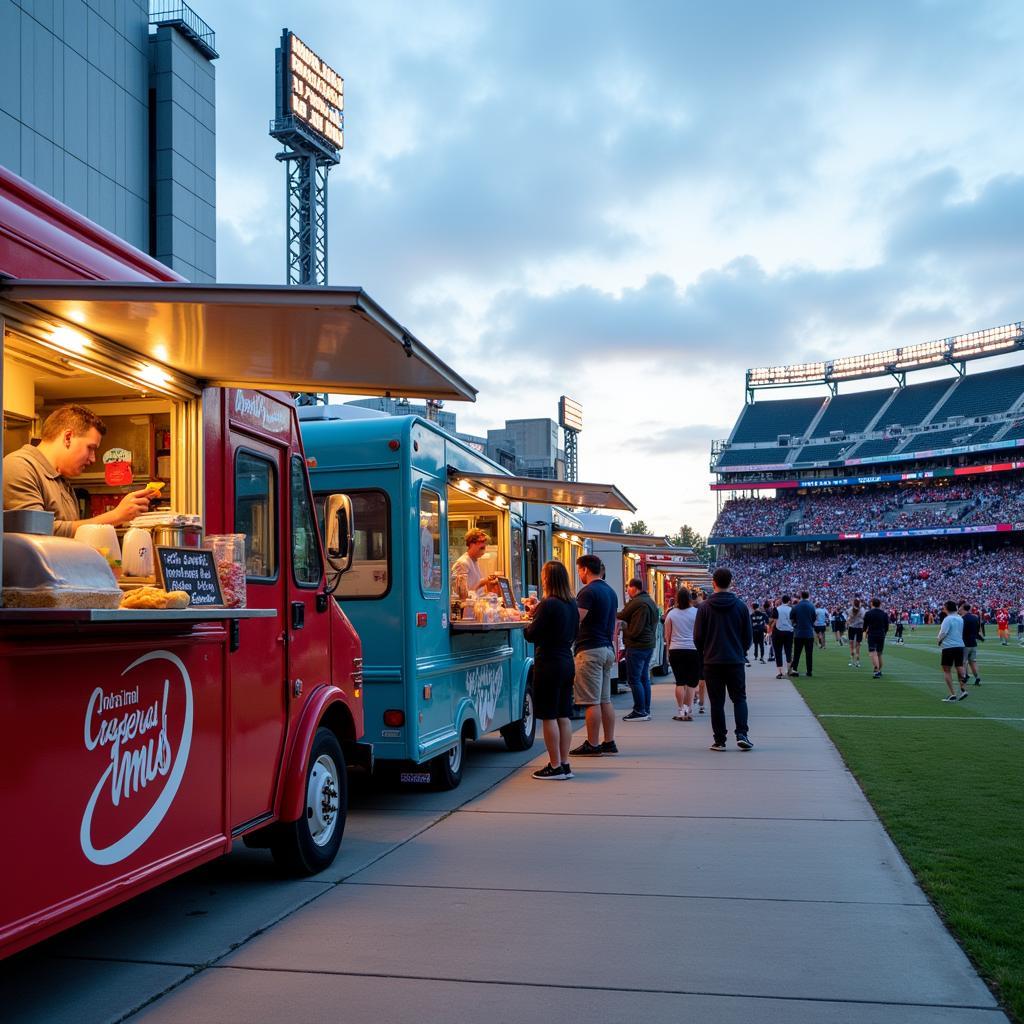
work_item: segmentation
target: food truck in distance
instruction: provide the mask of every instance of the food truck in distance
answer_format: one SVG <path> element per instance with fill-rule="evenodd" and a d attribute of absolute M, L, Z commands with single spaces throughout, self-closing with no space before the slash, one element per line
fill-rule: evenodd
<path fill-rule="evenodd" d="M 332 406 L 299 409 L 315 499 L 326 506 L 329 495 L 343 493 L 351 501 L 356 527 L 351 571 L 343 577 L 335 594 L 363 640 L 366 738 L 373 743 L 377 765 L 400 767 L 403 779 L 453 789 L 461 780 L 466 742 L 498 730 L 511 750 L 529 749 L 534 740 L 531 649 L 523 635 L 525 623 L 518 609 L 526 584 L 524 503 L 630 505 L 614 487 L 515 477 L 430 421 L 414 416 L 353 419 Z M 451 580 L 455 562 L 467 552 L 465 537 L 470 530 L 483 530 L 489 543 L 478 561 L 481 574 L 497 578 L 493 591 L 478 599 L 459 592 Z"/>
<path fill-rule="evenodd" d="M 345 765 L 372 763 L 364 738 L 360 637 L 330 592 L 349 558 L 346 530 L 334 535 L 326 552 L 320 540 L 294 403 L 281 387 L 472 398 L 472 390 L 358 289 L 252 288 L 182 283 L 154 262 L 4 171 L 0 179 L 0 271 L 12 275 L 0 283 L 0 363 L 3 373 L 3 454 L 30 440 L 50 409 L 74 400 L 101 412 L 138 486 L 159 476 L 170 519 L 197 515 L 207 535 L 232 535 L 240 562 L 214 566 L 223 602 L 176 609 L 123 606 L 141 580 L 119 582 L 104 557 L 74 539 L 50 536 L 25 513 L 6 514 L 0 536 L 4 601 L 0 607 L 0 714 L 8 724 L 3 755 L 6 818 L 14 831 L 0 853 L 0 956 L 7 955 L 226 852 L 237 838 L 270 849 L 294 873 L 311 873 L 331 863 L 341 841 L 347 810 Z M 87 472 L 73 480 L 84 520 L 99 500 L 128 488 Z M 180 529 L 181 558 L 199 564 L 197 530 Z"/>

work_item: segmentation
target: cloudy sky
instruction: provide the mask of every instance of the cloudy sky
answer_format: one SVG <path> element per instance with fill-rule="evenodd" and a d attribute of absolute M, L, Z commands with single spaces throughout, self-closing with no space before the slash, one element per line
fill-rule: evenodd
<path fill-rule="evenodd" d="M 279 283 L 284 280 L 284 172 L 266 130 L 273 113 L 273 52 L 283 26 L 293 30 L 346 78 L 346 149 L 330 180 L 330 284 L 359 284 L 481 391 L 476 405 L 455 405 L 461 430 L 480 433 L 515 416 L 554 416 L 562 392 L 583 402 L 580 477 L 618 483 L 653 529 L 671 532 L 685 522 L 706 533 L 716 513 L 707 465 L 710 440 L 727 435 L 743 404 L 743 371 L 747 366 L 848 354 L 935 338 L 1020 319 L 1024 314 L 1019 249 L 1024 223 L 1020 54 L 1024 8 L 1017 0 L 691 3 L 683 0 L 464 2 L 237 2 L 198 0 L 192 6 L 217 30 L 219 280 Z"/>

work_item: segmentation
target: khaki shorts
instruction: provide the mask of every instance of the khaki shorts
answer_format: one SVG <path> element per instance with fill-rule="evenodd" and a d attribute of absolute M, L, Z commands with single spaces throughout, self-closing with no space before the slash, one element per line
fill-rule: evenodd
<path fill-rule="evenodd" d="M 575 668 L 574 695 L 575 703 L 581 706 L 590 706 L 611 702 L 611 673 L 616 661 L 612 647 L 603 647 L 579 652 L 575 656 Z"/>

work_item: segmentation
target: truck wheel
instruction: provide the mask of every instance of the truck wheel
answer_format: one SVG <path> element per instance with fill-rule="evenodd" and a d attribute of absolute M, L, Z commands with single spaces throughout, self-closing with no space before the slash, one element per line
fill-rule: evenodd
<path fill-rule="evenodd" d="M 347 816 L 347 775 L 341 747 L 334 733 L 324 726 L 317 730 L 310 753 L 306 776 L 306 796 L 303 813 L 297 821 L 277 823 L 271 850 L 276 863 L 291 874 L 308 875 L 324 870 L 333 862 L 341 843 Z"/>
<path fill-rule="evenodd" d="M 532 687 L 528 685 L 524 697 L 522 718 L 502 728 L 500 733 L 508 750 L 513 751 L 524 751 L 530 749 L 534 743 L 536 731 L 536 719 L 534 711 L 533 694 Z"/>
<path fill-rule="evenodd" d="M 448 751 L 432 759 L 429 764 L 434 789 L 445 791 L 457 788 L 461 781 L 463 773 L 465 752 L 465 736 L 461 735 L 456 745 Z"/>

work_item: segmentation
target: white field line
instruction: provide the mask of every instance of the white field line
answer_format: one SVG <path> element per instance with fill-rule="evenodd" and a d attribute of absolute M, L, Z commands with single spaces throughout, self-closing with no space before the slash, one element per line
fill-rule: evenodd
<path fill-rule="evenodd" d="M 930 715 L 884 715 L 830 713 L 817 716 L 823 719 L 856 719 L 915 720 L 970 721 L 979 722 L 985 721 L 1006 722 L 1024 722 L 1024 717 L 967 716 Z"/>

